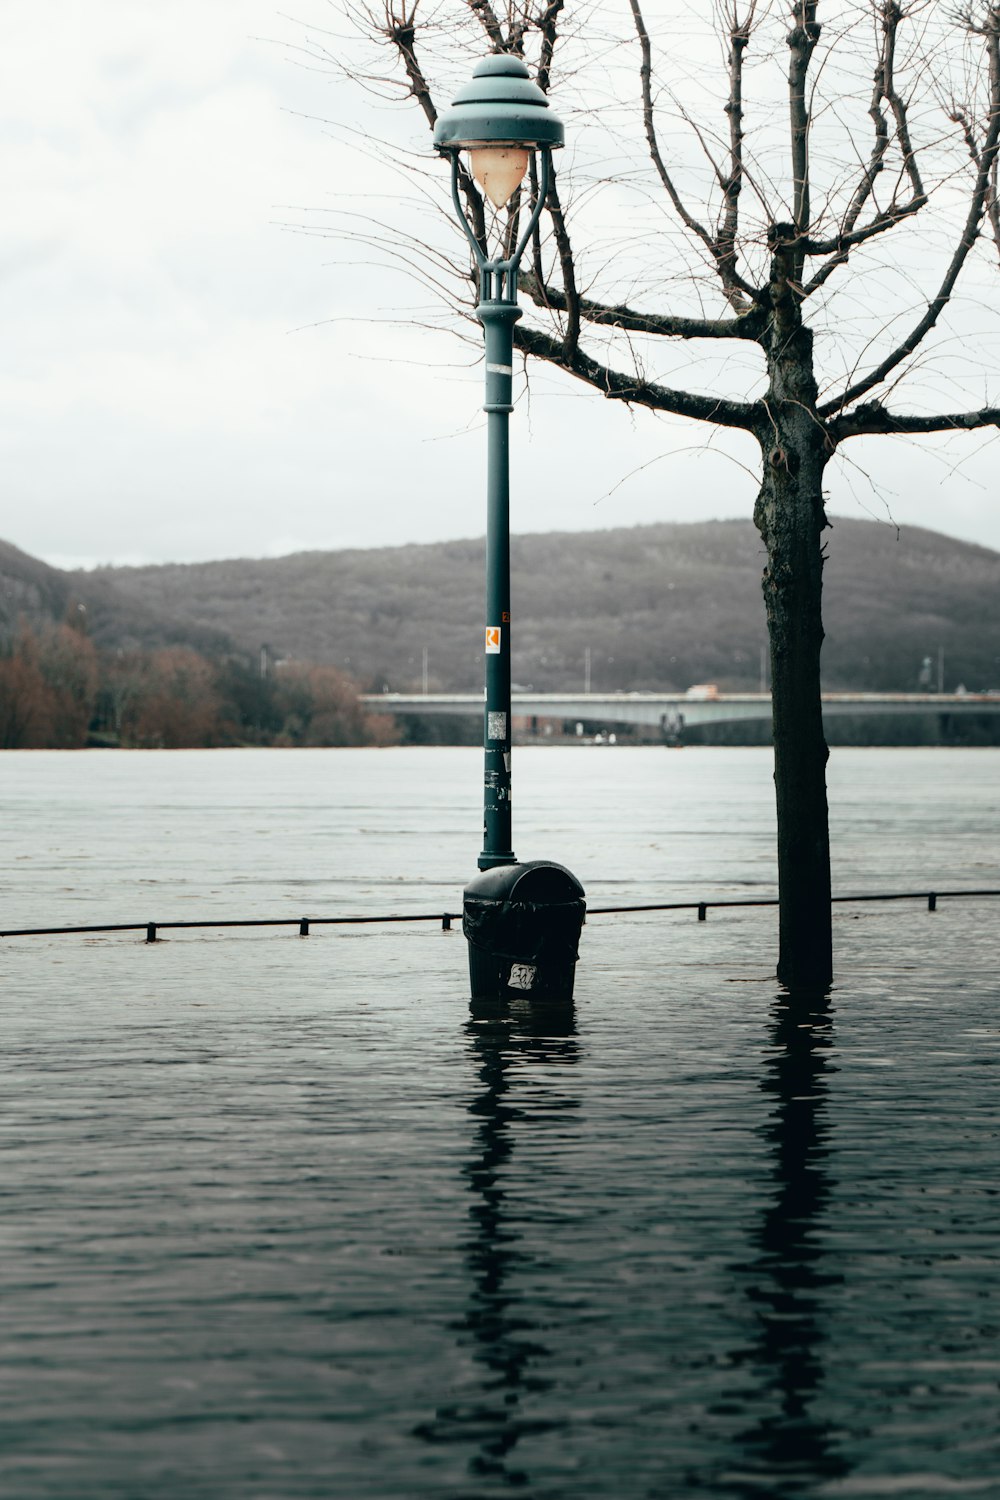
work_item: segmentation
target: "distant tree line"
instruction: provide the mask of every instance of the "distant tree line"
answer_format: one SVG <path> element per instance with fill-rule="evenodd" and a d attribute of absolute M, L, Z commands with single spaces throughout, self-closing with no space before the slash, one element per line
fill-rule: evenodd
<path fill-rule="evenodd" d="M 129 748 L 181 748 L 242 745 L 309 746 L 349 746 L 391 744 L 479 744 L 482 734 L 481 716 L 404 715 L 398 720 L 364 712 L 357 683 L 335 667 L 304 662 L 281 662 L 262 675 L 257 661 L 233 651 L 215 658 L 181 644 L 148 649 L 99 649 L 85 631 L 84 612 L 71 605 L 63 623 L 22 623 L 14 638 L 0 642 L 0 749 L 41 748 L 73 749 L 93 744 Z M 830 743 L 838 745 L 945 744 L 995 745 L 1000 742 L 1000 717 L 958 716 L 944 712 L 939 716 L 834 718 L 827 727 Z M 771 741 L 770 723 L 708 724 L 684 731 L 688 744 L 765 744 Z M 616 738 L 622 745 L 659 737 L 653 728 L 646 732 L 619 726 Z M 556 739 L 576 739 L 575 723 L 554 726 Z M 595 722 L 584 727 L 591 736 L 607 726 Z"/>
<path fill-rule="evenodd" d="M 34 627 L 22 622 L 16 636 L 0 649 L 0 749 L 39 748 L 73 749 L 92 744 L 140 748 L 188 748 L 247 744 L 287 746 L 354 746 L 392 743 L 397 737 L 392 719 L 364 712 L 357 684 L 334 667 L 301 662 L 281 663 L 265 676 L 245 659 L 233 654 L 215 661 L 184 645 L 156 649 L 99 651 L 84 629 L 81 612 L 71 607 L 64 622 Z"/>

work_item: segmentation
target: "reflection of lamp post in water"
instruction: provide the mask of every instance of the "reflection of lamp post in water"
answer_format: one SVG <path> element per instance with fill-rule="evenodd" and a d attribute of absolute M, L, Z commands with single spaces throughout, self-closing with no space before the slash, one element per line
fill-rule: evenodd
<path fill-rule="evenodd" d="M 470 969 L 473 994 L 520 992 L 572 994 L 578 936 L 583 916 L 583 888 L 565 868 L 542 860 L 518 865 L 512 846 L 511 789 L 511 624 L 509 517 L 509 415 L 512 410 L 513 326 L 521 315 L 516 298 L 520 259 L 539 222 L 551 178 L 551 149 L 563 145 L 564 128 L 522 60 L 509 54 L 496 54 L 477 63 L 472 79 L 436 121 L 434 145 L 451 158 L 453 203 L 480 275 L 477 314 L 485 333 L 485 406 L 488 430 L 484 753 L 484 841 L 478 863 L 481 874 L 466 887 L 464 928 L 470 944 Z M 472 179 L 479 182 L 497 211 L 505 207 L 519 190 L 533 155 L 537 163 L 537 195 L 522 232 L 516 207 L 509 215 L 500 255 L 490 258 L 481 200 Z M 470 224 L 462 203 L 462 193 L 473 206 L 475 224 Z M 461 152 L 468 151 L 469 169 L 461 164 Z"/>
<path fill-rule="evenodd" d="M 518 1463 L 517 1448 L 522 1438 L 538 1429 L 538 1416 L 530 1408 L 531 1392 L 539 1390 L 542 1364 L 551 1354 L 532 1325 L 532 1311 L 522 1276 L 527 1265 L 539 1271 L 539 1256 L 525 1257 L 517 1222 L 524 1218 L 511 1203 L 513 1154 L 519 1121 L 535 1119 L 540 1110 L 549 1126 L 569 1120 L 579 1107 L 578 1099 L 557 1088 L 564 1068 L 578 1061 L 573 1004 L 473 1000 L 468 1028 L 469 1048 L 479 1085 L 468 1102 L 473 1148 L 461 1174 L 469 1191 L 469 1226 L 463 1247 L 470 1285 L 463 1339 L 473 1358 L 467 1365 L 475 1376 L 475 1390 L 462 1392 L 414 1430 L 426 1442 L 462 1445 L 468 1449 L 470 1471 L 523 1491 L 533 1478 Z M 540 1095 L 537 1075 L 542 1067 L 555 1086 Z"/>

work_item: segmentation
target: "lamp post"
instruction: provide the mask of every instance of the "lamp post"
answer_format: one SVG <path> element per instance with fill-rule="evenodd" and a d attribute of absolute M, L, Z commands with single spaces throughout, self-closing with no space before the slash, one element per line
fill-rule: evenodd
<path fill-rule="evenodd" d="M 517 303 L 517 269 L 542 213 L 551 177 L 551 150 L 563 145 L 564 128 L 522 60 L 510 54 L 495 54 L 478 62 L 473 77 L 436 121 L 433 144 L 451 159 L 451 188 L 456 214 L 469 243 L 479 274 L 478 318 L 484 327 L 487 433 L 487 495 L 483 846 L 477 862 L 481 873 L 466 887 L 463 926 L 470 945 L 470 969 L 474 996 L 522 991 L 572 995 L 577 939 L 583 918 L 583 889 L 567 869 L 542 860 L 519 864 L 512 848 L 511 773 L 511 624 L 509 517 L 509 419 L 512 406 L 513 324 L 522 316 Z M 505 206 L 523 181 L 533 153 L 537 161 L 537 195 L 522 232 L 509 242 L 508 253 L 490 259 L 464 213 L 460 194 L 461 152 L 468 151 L 470 172 L 497 210 Z"/>

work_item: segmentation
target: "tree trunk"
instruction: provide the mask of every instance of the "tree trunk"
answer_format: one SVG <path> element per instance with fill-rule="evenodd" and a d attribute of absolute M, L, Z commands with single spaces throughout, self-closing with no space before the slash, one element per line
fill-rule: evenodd
<path fill-rule="evenodd" d="M 828 751 L 823 731 L 820 681 L 822 557 L 820 536 L 825 524 L 821 488 L 822 464 L 814 453 L 800 454 L 786 446 L 765 455 L 765 474 L 754 517 L 767 547 L 768 561 L 763 580 L 771 654 L 780 928 L 778 978 L 786 988 L 812 990 L 828 987 L 832 976 L 832 937 L 828 813 L 825 778 Z"/>
<path fill-rule="evenodd" d="M 822 724 L 820 657 L 823 635 L 821 604 L 823 559 L 821 536 L 826 524 L 822 492 L 823 473 L 830 454 L 827 435 L 817 414 L 811 333 L 801 324 L 800 303 L 789 270 L 787 252 L 780 248 L 774 259 L 771 289 L 772 308 L 763 345 L 769 368 L 768 424 L 757 433 L 763 453 L 763 479 L 755 510 L 755 523 L 766 545 L 768 562 L 762 579 L 771 653 L 780 926 L 778 980 L 792 991 L 826 989 L 832 979 L 832 932 L 828 813 L 825 774 L 828 752 Z"/>

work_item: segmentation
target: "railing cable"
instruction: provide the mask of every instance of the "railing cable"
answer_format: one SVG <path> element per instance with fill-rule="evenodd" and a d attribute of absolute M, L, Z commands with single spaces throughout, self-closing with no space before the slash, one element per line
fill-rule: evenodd
<path fill-rule="evenodd" d="M 236 919 L 228 918 L 185 919 L 124 923 L 29 927 L 0 930 L 0 938 L 135 932 L 144 932 L 147 943 L 157 942 L 160 931 L 174 930 L 296 927 L 300 936 L 308 936 L 314 926 L 350 926 L 439 922 L 443 931 L 451 931 L 452 923 L 461 920 L 462 913 L 444 911 L 432 913 L 403 913 L 379 915 L 316 916 Z M 778 897 L 720 898 L 707 900 L 594 907 L 588 910 L 587 917 L 610 915 L 694 910 L 699 921 L 705 921 L 710 908 L 777 907 Z M 1000 896 L 1000 888 L 857 894 L 832 896 L 832 904 L 926 900 L 928 911 L 935 912 L 940 900 Z"/>

